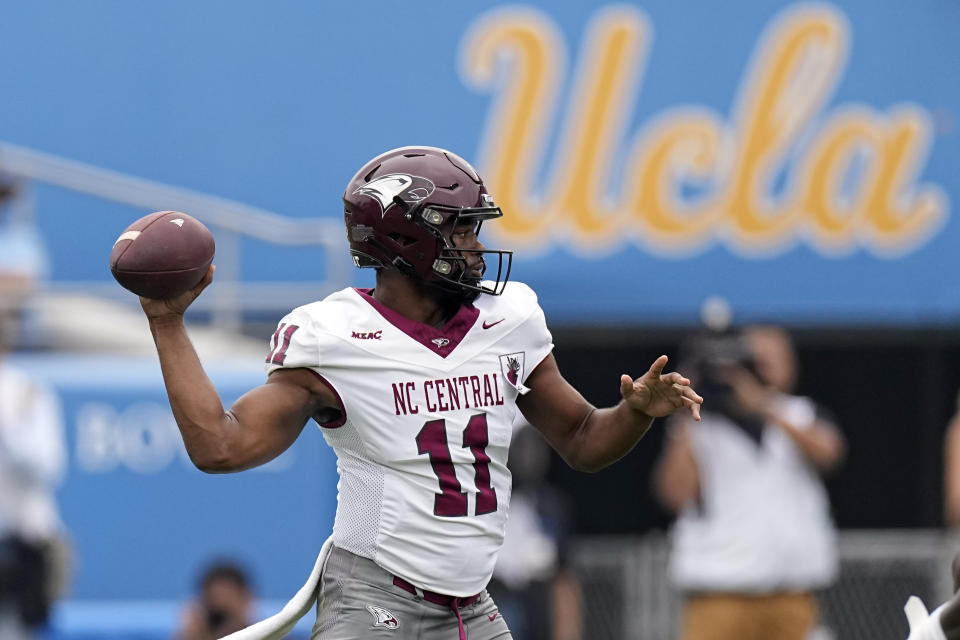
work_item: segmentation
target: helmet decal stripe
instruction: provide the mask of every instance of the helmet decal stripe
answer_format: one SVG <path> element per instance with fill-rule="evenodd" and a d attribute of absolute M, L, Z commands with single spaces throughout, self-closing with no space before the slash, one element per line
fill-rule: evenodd
<path fill-rule="evenodd" d="M 394 198 L 399 197 L 403 202 L 414 203 L 419 202 L 430 196 L 435 191 L 435 186 L 432 181 L 424 177 L 405 174 L 394 173 L 381 176 L 357 188 L 352 194 L 357 195 L 366 195 L 376 200 L 380 204 L 382 215 L 394 202 Z"/>

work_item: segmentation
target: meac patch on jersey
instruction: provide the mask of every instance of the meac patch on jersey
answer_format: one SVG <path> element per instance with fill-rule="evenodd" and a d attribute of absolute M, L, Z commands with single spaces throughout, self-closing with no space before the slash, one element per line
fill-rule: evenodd
<path fill-rule="evenodd" d="M 367 558 L 423 589 L 462 597 L 477 593 L 488 583 L 502 538 L 511 487 L 506 463 L 518 395 L 528 390 L 524 383 L 532 370 L 551 352 L 553 342 L 532 289 L 512 281 L 501 296 L 481 295 L 472 306 L 464 306 L 442 329 L 411 321 L 377 302 L 368 291 L 347 288 L 319 302 L 295 309 L 281 321 L 270 343 L 266 370 L 307 367 L 334 390 L 342 406 L 339 418 L 322 425 L 325 439 L 337 454 L 339 478 L 334 544 Z"/>

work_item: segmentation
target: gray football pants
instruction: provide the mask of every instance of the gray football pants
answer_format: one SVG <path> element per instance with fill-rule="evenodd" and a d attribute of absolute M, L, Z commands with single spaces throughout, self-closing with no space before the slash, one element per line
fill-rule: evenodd
<path fill-rule="evenodd" d="M 427 599 L 438 599 L 434 594 L 410 593 L 410 584 L 403 588 L 395 583 L 395 577 L 372 561 L 333 546 L 322 572 L 317 603 L 317 619 L 310 640 L 462 640 L 461 626 L 452 603 L 445 605 Z M 466 640 L 513 640 L 510 631 L 490 595 L 484 590 L 476 601 L 457 608 Z"/>

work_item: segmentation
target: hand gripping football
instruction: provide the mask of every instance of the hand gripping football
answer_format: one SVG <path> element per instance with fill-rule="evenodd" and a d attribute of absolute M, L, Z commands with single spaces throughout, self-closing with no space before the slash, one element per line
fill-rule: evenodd
<path fill-rule="evenodd" d="M 208 229 L 196 219 L 184 213 L 173 211 L 161 211 L 144 216 L 127 227 L 113 245 L 110 258 L 110 270 L 121 286 L 138 295 L 154 299 L 166 299 L 175 297 L 197 285 L 207 272 L 213 260 L 215 249 L 214 238 Z"/>

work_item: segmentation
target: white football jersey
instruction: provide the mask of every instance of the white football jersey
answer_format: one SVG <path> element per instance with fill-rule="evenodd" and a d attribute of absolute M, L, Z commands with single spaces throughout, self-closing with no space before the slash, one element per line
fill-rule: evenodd
<path fill-rule="evenodd" d="M 479 593 L 489 581 L 502 540 L 511 490 L 511 477 L 506 465 L 518 395 L 527 391 L 523 380 L 552 351 L 552 340 L 534 292 L 525 284 L 510 282 L 501 296 L 480 295 L 473 305 L 465 306 L 441 329 L 409 320 L 376 301 L 367 290 L 348 288 L 290 312 L 280 323 L 271 341 L 266 371 L 282 368 L 309 368 L 335 391 L 343 408 L 336 422 L 322 424 L 324 437 L 338 457 L 338 503 L 333 535 L 334 545 L 371 559 L 390 572 L 424 589 L 457 597 Z"/>

